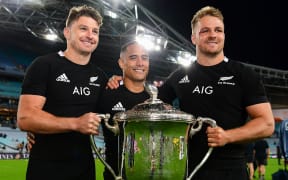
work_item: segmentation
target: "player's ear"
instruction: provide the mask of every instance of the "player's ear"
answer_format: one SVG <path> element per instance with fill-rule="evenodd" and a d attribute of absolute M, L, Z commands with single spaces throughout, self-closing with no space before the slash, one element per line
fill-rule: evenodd
<path fill-rule="evenodd" d="M 195 40 L 196 42 L 195 38 L 195 34 L 192 33 L 191 36 L 191 40 L 192 44 L 196 45 L 195 44 Z"/>
<path fill-rule="evenodd" d="M 67 27 L 66 26 L 63 30 L 64 37 L 67 39 L 69 39 L 70 29 Z"/>
<path fill-rule="evenodd" d="M 121 69 L 123 69 L 124 65 L 124 61 L 123 63 L 124 60 L 120 58 L 118 60 L 118 64 Z"/>

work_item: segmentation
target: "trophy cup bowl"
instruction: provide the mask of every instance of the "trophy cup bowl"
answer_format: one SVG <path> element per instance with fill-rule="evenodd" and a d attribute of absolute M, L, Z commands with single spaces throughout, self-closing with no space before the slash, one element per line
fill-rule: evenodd
<path fill-rule="evenodd" d="M 133 107 L 131 110 L 116 113 L 113 117 L 113 125 L 108 124 L 108 118 L 103 117 L 105 121 L 105 126 L 117 135 L 119 134 L 119 130 L 123 130 L 124 140 L 122 147 L 121 164 L 119 174 L 115 174 L 111 167 L 107 164 L 103 158 L 99 157 L 102 162 L 109 170 L 115 178 L 117 180 L 127 179 L 128 180 L 148 180 L 146 179 L 160 180 L 191 179 L 192 177 L 205 162 L 212 151 L 211 147 L 202 161 L 191 174 L 188 175 L 186 171 L 187 161 L 187 138 L 190 138 L 201 129 L 203 122 L 211 125 L 212 126 L 216 126 L 215 121 L 209 118 L 199 118 L 195 119 L 193 115 L 181 111 L 174 108 L 170 105 L 163 102 L 157 98 L 158 89 L 152 85 L 146 84 L 145 87 L 146 91 L 150 94 L 150 99 Z M 91 137 L 92 146 L 98 157 L 97 148 L 93 140 L 93 135 Z M 193 127 L 197 124 L 196 128 Z M 120 123 L 122 127 L 119 127 Z"/>

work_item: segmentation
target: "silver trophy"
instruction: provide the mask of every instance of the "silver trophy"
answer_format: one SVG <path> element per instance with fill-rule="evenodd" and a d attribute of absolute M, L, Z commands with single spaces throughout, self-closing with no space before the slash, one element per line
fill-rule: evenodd
<path fill-rule="evenodd" d="M 100 155 L 98 151 L 92 135 L 90 137 L 93 149 L 102 162 L 112 174 L 116 180 L 120 180 L 124 179 L 123 172 L 127 180 L 145 180 L 149 179 L 158 180 L 168 180 L 183 179 L 190 180 L 207 160 L 213 149 L 211 147 L 196 168 L 189 174 L 185 171 L 187 164 L 187 138 L 192 138 L 194 134 L 201 130 L 203 123 L 206 123 L 213 127 L 216 127 L 216 122 L 209 118 L 204 118 L 200 117 L 196 119 L 193 115 L 180 111 L 172 107 L 171 105 L 163 103 L 161 100 L 157 99 L 158 91 L 156 87 L 150 84 L 145 84 L 145 88 L 151 97 L 144 102 L 135 106 L 130 110 L 123 112 L 116 113 L 113 117 L 113 125 L 108 124 L 109 115 L 104 115 L 105 126 L 117 135 L 119 134 L 119 122 L 123 122 L 124 136 L 124 142 L 122 148 L 122 161 L 118 175 L 113 170 Z"/>

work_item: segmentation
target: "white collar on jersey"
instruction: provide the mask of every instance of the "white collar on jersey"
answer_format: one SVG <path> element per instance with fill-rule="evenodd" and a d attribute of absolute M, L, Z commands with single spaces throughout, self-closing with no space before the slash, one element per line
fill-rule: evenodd
<path fill-rule="evenodd" d="M 226 62 L 226 64 L 229 60 L 225 55 L 224 57 L 224 62 Z"/>

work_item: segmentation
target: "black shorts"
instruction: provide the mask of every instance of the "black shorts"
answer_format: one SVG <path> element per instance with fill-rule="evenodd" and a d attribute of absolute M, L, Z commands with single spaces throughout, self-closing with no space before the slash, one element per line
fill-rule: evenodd
<path fill-rule="evenodd" d="M 196 173 L 192 179 L 193 180 L 249 180 L 249 176 L 248 173 L 247 168 L 232 168 L 234 169 L 220 170 L 210 169 L 204 170 L 197 172 Z"/>
<path fill-rule="evenodd" d="M 246 158 L 248 159 L 246 159 L 247 163 L 253 163 L 254 161 L 254 156 L 252 155 L 247 155 L 247 157 Z"/>
<path fill-rule="evenodd" d="M 261 165 L 267 165 L 267 158 L 256 158 L 256 162 L 258 166 Z"/>
<path fill-rule="evenodd" d="M 26 175 L 26 180 L 95 180 L 96 178 L 94 159 L 91 159 L 91 161 L 79 162 L 60 161 L 38 160 L 29 160 Z"/>

